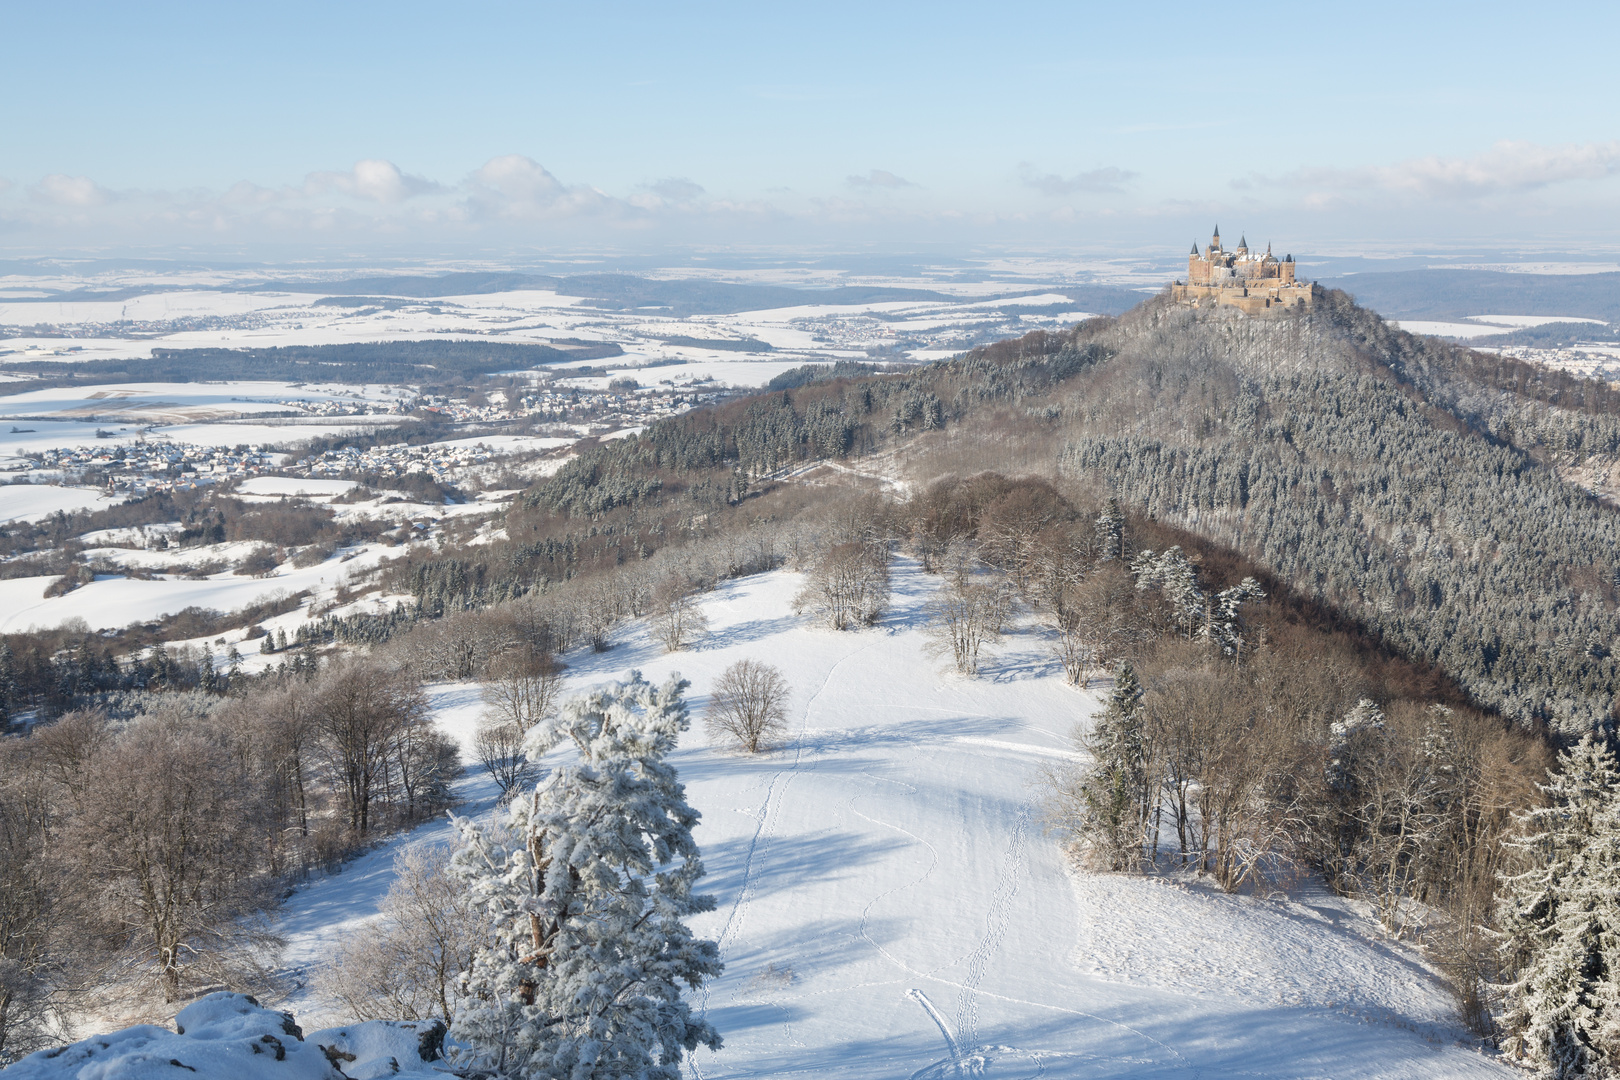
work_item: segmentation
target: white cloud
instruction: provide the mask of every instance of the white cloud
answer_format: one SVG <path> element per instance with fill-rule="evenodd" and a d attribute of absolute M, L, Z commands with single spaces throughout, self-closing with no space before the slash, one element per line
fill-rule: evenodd
<path fill-rule="evenodd" d="M 37 202 L 66 207 L 84 208 L 103 205 L 114 200 L 114 194 L 87 177 L 62 174 L 51 174 L 29 189 L 30 196 Z"/>
<path fill-rule="evenodd" d="M 690 179 L 682 177 L 667 177 L 648 184 L 640 185 L 640 190 L 630 195 L 625 202 L 638 210 L 653 214 L 670 211 L 688 213 L 711 206 L 702 199 L 707 194 L 703 187 Z"/>
<path fill-rule="evenodd" d="M 336 190 L 357 198 L 387 205 L 398 203 L 418 195 L 432 193 L 442 190 L 441 185 L 422 177 L 403 173 L 390 161 L 379 159 L 360 160 L 349 172 L 315 172 L 306 177 L 305 190 L 312 194 L 319 194 L 331 190 Z"/>
<path fill-rule="evenodd" d="M 1418 157 L 1391 165 L 1346 169 L 1304 169 L 1281 179 L 1283 183 L 1310 189 L 1309 201 L 1322 203 L 1348 192 L 1379 191 L 1434 200 L 1463 200 L 1529 192 L 1568 181 L 1602 179 L 1620 174 L 1620 140 L 1549 146 L 1520 141 L 1502 141 L 1483 153 L 1468 158 Z"/>
<path fill-rule="evenodd" d="M 609 196 L 595 188 L 581 185 L 565 185 L 539 163 L 523 155 L 512 154 L 493 158 L 473 174 L 463 186 L 467 194 L 466 207 L 475 216 L 492 216 L 511 219 L 551 219 L 625 211 L 632 208 L 627 202 Z"/>
<path fill-rule="evenodd" d="M 647 186 L 654 195 L 672 202 L 693 202 L 705 193 L 705 189 L 694 181 L 683 177 L 668 177 Z"/>
<path fill-rule="evenodd" d="M 1068 177 L 1053 173 L 1039 174 L 1030 162 L 1022 162 L 1019 167 L 1020 175 L 1024 184 L 1050 197 L 1061 197 L 1082 193 L 1121 193 L 1127 184 L 1136 178 L 1138 174 L 1115 166 L 1105 166 Z"/>
<path fill-rule="evenodd" d="M 849 186 L 863 190 L 908 188 L 920 186 L 887 170 L 873 169 L 864 175 L 851 175 L 846 178 L 846 182 Z"/>

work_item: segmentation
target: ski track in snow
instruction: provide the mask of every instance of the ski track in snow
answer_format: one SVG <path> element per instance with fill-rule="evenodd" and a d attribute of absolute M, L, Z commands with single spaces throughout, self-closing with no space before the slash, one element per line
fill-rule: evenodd
<path fill-rule="evenodd" d="M 986 932 L 969 959 L 968 970 L 956 1017 L 956 1031 L 971 1045 L 977 1042 L 979 1012 L 977 1002 L 977 988 L 983 980 L 991 958 L 1000 946 L 1010 913 L 1011 902 L 1019 887 L 1024 864 L 1023 850 L 1031 813 L 1027 807 L 1020 812 L 986 921 Z"/>
<path fill-rule="evenodd" d="M 1386 939 L 1356 906 L 1307 888 L 1282 901 L 1226 896 L 1196 883 L 1073 873 L 1040 828 L 1033 780 L 1044 760 L 1075 759 L 1064 729 L 1097 707 L 1097 695 L 1067 688 L 1048 663 L 1039 631 L 1014 633 L 977 681 L 943 674 L 923 654 L 918 609 L 935 584 L 906 560 L 896 560 L 894 608 L 878 628 L 842 634 L 813 629 L 786 614 L 799 577 L 786 571 L 723 583 L 704 599 L 713 635 L 704 648 L 664 656 L 639 624 L 628 624 L 606 654 L 570 653 L 569 686 L 579 689 L 640 667 L 656 683 L 677 670 L 691 678 L 694 725 L 674 755 L 691 804 L 704 814 L 698 833 L 718 907 L 691 920 L 696 933 L 716 941 L 727 970 L 692 996 L 693 1010 L 718 1026 L 726 1045 L 687 1057 L 686 1072 L 703 1080 L 772 1076 L 942 1079 L 1243 1077 L 1430 1078 L 1515 1076 L 1506 1067 L 1464 1047 L 1441 984 L 1415 953 Z M 375 914 L 399 846 L 450 840 L 447 823 L 426 825 L 299 891 L 279 915 L 291 968 L 306 974 L 344 933 Z M 776 750 L 752 757 L 709 748 L 701 721 L 709 684 L 728 664 L 745 657 L 774 663 L 806 694 L 795 735 Z M 466 745 L 481 708 L 476 685 L 454 684 L 430 688 L 438 722 Z M 493 784 L 471 772 L 459 783 L 474 814 L 489 804 Z M 301 1019 L 335 1015 L 306 988 L 292 1002 Z"/>
<path fill-rule="evenodd" d="M 811 710 L 840 667 L 862 650 L 864 646 L 841 659 L 830 669 L 817 692 L 807 702 L 801 716 L 801 728 L 793 744 L 794 756 L 791 765 L 773 775 L 763 800 L 755 814 L 755 831 L 745 858 L 742 883 L 729 915 L 716 940 L 721 961 L 742 937 L 749 906 L 757 890 L 756 859 L 763 861 L 768 854 L 780 815 L 780 806 L 788 788 L 804 763 Z M 713 983 L 705 983 L 700 992 L 697 1012 L 700 1018 L 707 1018 Z M 783 1021 L 784 1043 L 794 1045 L 789 1010 L 761 997 L 760 1002 L 777 1008 L 790 1018 Z M 704 1075 L 694 1056 L 689 1064 L 695 1075 L 701 1079 Z M 744 991 L 740 990 L 733 999 L 745 1004 Z"/>

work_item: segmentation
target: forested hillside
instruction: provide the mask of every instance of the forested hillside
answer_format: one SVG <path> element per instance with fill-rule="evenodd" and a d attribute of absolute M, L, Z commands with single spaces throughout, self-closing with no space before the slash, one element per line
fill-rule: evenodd
<path fill-rule="evenodd" d="M 1092 319 L 1067 334 L 1034 334 L 902 374 L 822 380 L 656 425 L 639 438 L 586 453 L 529 493 L 513 521 L 513 539 L 552 516 L 600 521 L 653 510 L 676 521 L 739 501 L 785 469 L 819 458 L 848 459 L 900 444 L 960 472 L 990 469 L 1057 473 L 1152 516 L 1232 547 L 1379 636 L 1394 650 L 1444 668 L 1482 705 L 1571 735 L 1606 720 L 1611 709 L 1620 626 L 1616 605 L 1620 534 L 1614 512 L 1558 476 L 1555 466 L 1611 458 L 1620 448 L 1620 398 L 1608 386 L 1397 331 L 1341 293 L 1329 293 L 1312 314 L 1271 321 L 1193 313 L 1155 299 L 1117 320 Z"/>
<path fill-rule="evenodd" d="M 1065 387 L 1061 407 L 1064 470 L 1102 479 L 1128 503 L 1250 554 L 1284 578 L 1340 609 L 1410 656 L 1433 661 L 1457 678 L 1482 703 L 1524 722 L 1543 721 L 1570 735 L 1603 721 L 1611 709 L 1620 623 L 1614 605 L 1620 528 L 1614 513 L 1558 477 L 1547 461 L 1557 452 L 1612 453 L 1620 430 L 1608 390 L 1540 378 L 1534 369 L 1392 330 L 1337 293 L 1310 319 L 1269 321 L 1196 318 L 1189 312 L 1155 305 L 1084 336 L 1113 355 L 1109 363 Z"/>

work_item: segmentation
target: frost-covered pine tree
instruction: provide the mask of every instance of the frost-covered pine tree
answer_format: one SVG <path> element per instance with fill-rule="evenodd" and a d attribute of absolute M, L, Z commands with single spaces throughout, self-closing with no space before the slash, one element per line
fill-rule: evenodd
<path fill-rule="evenodd" d="M 490 915 L 493 946 L 479 953 L 465 979 L 466 1002 L 452 1032 L 470 1051 L 467 1064 L 505 1078 L 567 1077 L 571 1080 L 678 1079 L 682 1054 L 701 1044 L 718 1049 L 721 1037 L 709 1023 L 693 1017 L 681 988 L 695 989 L 721 971 L 716 943 L 695 939 L 683 919 L 714 907 L 713 898 L 691 894 L 704 869 L 691 831 L 700 815 L 687 804 L 675 770 L 665 759 L 690 723 L 678 676 L 657 689 L 633 671 L 627 682 L 606 684 L 566 703 L 556 716 L 529 729 L 524 749 L 537 762 L 558 746 L 572 747 L 578 757 L 557 763 L 529 795 L 512 801 L 505 838 L 456 818 L 464 842 L 451 863 L 475 904 Z"/>
<path fill-rule="evenodd" d="M 1506 1026 L 1513 1034 L 1511 1048 L 1543 1075 L 1558 1079 L 1607 1076 L 1620 1061 L 1620 906 L 1620 773 L 1613 752 L 1589 735 L 1560 757 L 1560 768 L 1542 788 L 1548 804 L 1524 813 L 1522 845 L 1531 868 L 1505 881 L 1498 914 L 1503 966 L 1518 974 L 1507 990 Z"/>
<path fill-rule="evenodd" d="M 1384 726 L 1385 716 L 1381 708 L 1371 699 L 1362 698 L 1341 720 L 1332 723 L 1325 772 L 1329 788 L 1342 795 L 1351 791 L 1357 781 L 1353 759 L 1355 739 L 1361 732 L 1376 730 Z"/>
<path fill-rule="evenodd" d="M 1241 609 L 1243 604 L 1264 599 L 1267 595 L 1253 577 L 1245 577 L 1239 584 L 1218 592 L 1208 606 L 1209 610 L 1201 635 L 1210 640 L 1226 654 L 1239 657 L 1243 655 L 1245 642 L 1242 634 Z"/>
<path fill-rule="evenodd" d="M 1124 557 L 1124 534 L 1125 518 L 1117 497 L 1110 495 L 1094 522 L 1094 528 L 1099 550 L 1099 557 L 1103 561 Z"/>
<path fill-rule="evenodd" d="M 1184 623 L 1189 640 L 1194 637 L 1200 624 L 1208 624 L 1207 596 L 1199 584 L 1196 569 L 1177 544 L 1162 552 L 1144 549 L 1131 561 L 1130 568 L 1135 577 L 1137 590 L 1159 587 L 1175 610 L 1178 623 Z"/>
<path fill-rule="evenodd" d="M 1143 689 L 1130 664 L 1122 663 L 1116 671 L 1114 688 L 1106 708 L 1083 743 L 1095 761 L 1085 775 L 1082 791 L 1091 851 L 1098 863 L 1113 871 L 1137 870 L 1145 856 L 1144 839 L 1149 792 L 1143 733 Z"/>

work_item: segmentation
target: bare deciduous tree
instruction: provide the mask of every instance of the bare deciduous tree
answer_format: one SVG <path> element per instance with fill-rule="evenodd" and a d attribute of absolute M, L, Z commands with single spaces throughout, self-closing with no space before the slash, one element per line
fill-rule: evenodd
<path fill-rule="evenodd" d="M 563 667 L 548 654 L 521 646 L 508 650 L 492 662 L 489 669 L 489 681 L 485 684 L 482 695 L 490 716 L 514 727 L 520 738 L 535 725 L 551 716 L 557 707 L 563 680 Z"/>
<path fill-rule="evenodd" d="M 810 573 L 809 580 L 794 601 L 796 611 L 810 610 L 831 629 L 841 630 L 874 623 L 887 607 L 889 596 L 889 579 L 885 552 L 880 553 L 872 544 L 840 543 L 828 549 Z"/>
<path fill-rule="evenodd" d="M 653 635 L 669 652 L 677 651 L 706 636 L 708 629 L 707 618 L 698 602 L 697 594 L 683 578 L 672 575 L 660 582 L 653 592 L 651 604 L 651 627 Z"/>
<path fill-rule="evenodd" d="M 317 685 L 316 724 L 322 749 L 340 786 L 350 828 L 362 837 L 371 830 L 373 801 L 385 785 L 395 740 L 407 724 L 424 713 L 427 706 L 419 685 L 403 673 L 367 659 L 353 658 L 340 661 L 323 673 Z"/>
<path fill-rule="evenodd" d="M 0 739 L 0 1064 L 56 1043 L 69 1018 L 61 996 L 54 992 L 58 980 L 70 975 L 84 955 L 85 938 L 73 924 L 83 917 L 84 894 L 62 873 L 64 860 L 51 858 L 49 848 L 60 808 L 52 805 L 53 780 L 37 767 L 32 740 Z"/>
<path fill-rule="evenodd" d="M 754 660 L 742 660 L 728 667 L 716 682 L 707 711 L 706 726 L 712 736 L 727 738 L 749 753 L 757 753 L 770 741 L 786 732 L 786 705 L 790 695 L 789 686 L 780 671 L 774 667 Z"/>
<path fill-rule="evenodd" d="M 503 802 L 535 778 L 535 770 L 530 766 L 523 748 L 524 740 L 523 733 L 511 722 L 497 716 L 486 716 L 477 726 L 474 736 L 474 749 L 481 764 L 500 788 Z"/>
<path fill-rule="evenodd" d="M 449 851 L 441 847 L 413 846 L 403 849 L 394 861 L 395 881 L 379 906 L 384 919 L 368 924 L 346 940 L 317 977 L 317 989 L 343 1005 L 345 1013 L 359 1020 L 386 1019 L 420 1021 L 438 1017 L 453 1023 L 459 997 L 456 977 L 471 966 L 473 955 L 484 943 L 486 919 L 468 903 L 459 883 L 448 874 Z"/>
<path fill-rule="evenodd" d="M 109 743 L 93 760 L 98 780 L 79 795 L 67 838 L 85 887 L 100 891 L 94 906 L 102 931 L 157 977 L 166 1002 L 179 998 L 185 971 L 200 964 L 217 972 L 247 937 L 241 918 L 256 907 L 257 832 L 253 827 L 260 810 L 254 787 L 224 747 L 191 725 L 158 714 L 144 718 Z"/>
<path fill-rule="evenodd" d="M 573 595 L 575 619 L 596 653 L 605 651 L 611 646 L 610 635 L 623 615 L 624 599 L 611 575 L 601 574 L 581 585 Z"/>
<path fill-rule="evenodd" d="M 977 674 L 981 650 L 987 644 L 998 642 L 1007 610 L 1007 596 L 1000 582 L 987 582 L 964 579 L 948 583 L 937 591 L 925 606 L 930 651 L 937 655 L 950 656 L 959 674 L 971 677 Z"/>
<path fill-rule="evenodd" d="M 523 629 L 509 613 L 494 611 L 464 611 L 441 618 L 418 622 L 392 650 L 403 656 L 424 679 L 472 679 L 485 669 L 490 662 L 510 648 L 523 636 Z"/>
<path fill-rule="evenodd" d="M 1139 645 L 1155 635 L 1152 606 L 1156 599 L 1139 594 L 1127 570 L 1117 562 L 1099 563 L 1084 580 L 1063 590 L 1052 617 L 1057 634 L 1052 647 L 1064 666 L 1065 678 L 1071 685 L 1082 686 L 1093 673 L 1103 672 L 1119 661 L 1132 659 Z"/>
<path fill-rule="evenodd" d="M 978 530 L 981 551 L 986 560 L 1011 575 L 1021 592 L 1028 584 L 1032 570 L 1038 536 L 1057 514 L 1061 504 L 1048 484 L 1034 480 L 1025 482 L 988 505 L 980 515 Z"/>

